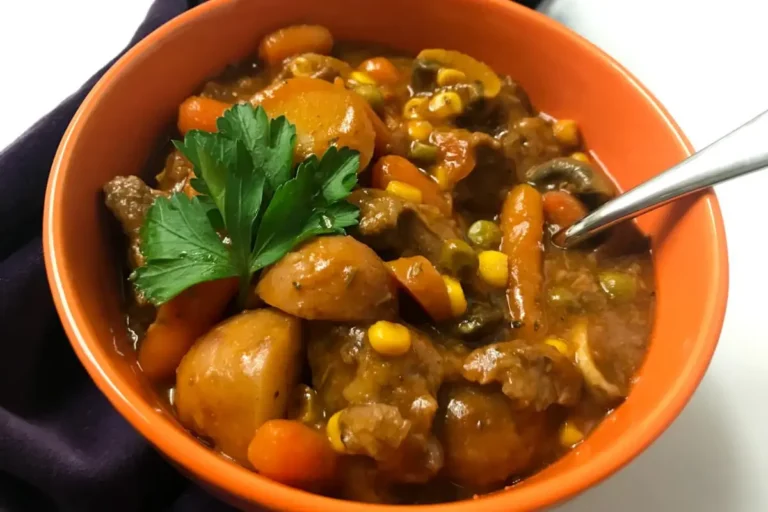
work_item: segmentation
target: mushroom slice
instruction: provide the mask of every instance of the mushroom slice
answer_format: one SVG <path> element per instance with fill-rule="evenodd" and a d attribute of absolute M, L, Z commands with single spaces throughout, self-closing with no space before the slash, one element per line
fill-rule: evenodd
<path fill-rule="evenodd" d="M 597 367 L 592 356 L 588 341 L 587 324 L 586 320 L 582 319 L 576 323 L 572 331 L 572 342 L 576 348 L 575 357 L 576 366 L 579 368 L 586 382 L 590 388 L 600 390 L 610 398 L 620 398 L 624 396 L 618 387 L 608 381 Z"/>
<path fill-rule="evenodd" d="M 589 163 L 566 157 L 559 157 L 531 167 L 525 173 L 525 181 L 538 186 L 553 183 L 566 185 L 573 192 L 579 194 L 595 194 L 604 198 L 611 197 L 614 192 L 613 187 L 607 179 Z"/>

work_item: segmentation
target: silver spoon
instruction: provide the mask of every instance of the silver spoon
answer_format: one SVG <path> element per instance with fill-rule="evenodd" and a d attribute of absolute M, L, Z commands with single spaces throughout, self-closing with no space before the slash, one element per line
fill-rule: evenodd
<path fill-rule="evenodd" d="M 683 161 L 660 174 L 607 202 L 568 228 L 557 235 L 557 244 L 566 247 L 571 247 L 620 222 L 633 218 L 670 202 L 714 185 L 768 166 L 768 110 Z"/>

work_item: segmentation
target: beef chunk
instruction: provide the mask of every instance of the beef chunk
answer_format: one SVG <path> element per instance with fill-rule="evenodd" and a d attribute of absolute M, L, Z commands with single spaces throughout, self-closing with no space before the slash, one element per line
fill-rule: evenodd
<path fill-rule="evenodd" d="M 551 346 L 543 344 L 529 344 L 519 340 L 489 345 L 475 350 L 467 358 L 464 365 L 464 376 L 467 380 L 481 384 L 488 384 L 494 382 L 501 384 L 503 393 L 509 397 L 519 408 L 532 408 L 537 411 L 543 411 L 552 404 L 575 405 L 580 398 L 582 385 L 581 375 L 570 361 Z"/>

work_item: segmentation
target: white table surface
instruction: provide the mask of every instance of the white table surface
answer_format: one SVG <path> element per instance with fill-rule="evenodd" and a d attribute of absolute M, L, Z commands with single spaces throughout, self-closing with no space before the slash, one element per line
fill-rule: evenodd
<path fill-rule="evenodd" d="M 768 207 L 768 172 L 747 177 L 716 188 L 726 223 L 730 265 L 730 293 L 725 325 L 717 352 L 702 384 L 680 417 L 656 443 L 624 470 L 597 487 L 557 509 L 563 512 L 610 511 L 634 512 L 657 511 L 768 511 L 768 330 L 763 322 L 768 316 L 768 275 L 757 267 L 765 263 L 768 246 L 764 229 Z M 768 71 L 766 65 L 768 2 L 759 0 L 547 0 L 541 9 L 582 34 L 622 62 L 662 101 L 698 149 L 704 146 L 768 107 Z M 31 124 L 67 96 L 126 44 L 152 0 L 84 0 L 15 2 L 8 0 L 0 3 L 0 97 L 4 99 L 0 125 L 0 148 L 7 146 Z"/>

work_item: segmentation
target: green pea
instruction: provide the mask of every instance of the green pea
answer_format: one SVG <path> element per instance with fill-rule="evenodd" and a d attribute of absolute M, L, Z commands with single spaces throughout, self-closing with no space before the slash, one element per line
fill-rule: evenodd
<path fill-rule="evenodd" d="M 431 163 L 437 161 L 438 150 L 435 146 L 418 141 L 412 141 L 409 151 L 409 158 L 425 163 Z"/>
<path fill-rule="evenodd" d="M 474 250 L 465 241 L 458 239 L 450 239 L 445 241 L 441 249 L 440 262 L 440 266 L 449 273 L 455 275 L 460 275 L 466 272 L 473 272 L 477 269 L 478 263 L 478 257 Z"/>
<path fill-rule="evenodd" d="M 375 109 L 382 107 L 384 103 L 383 95 L 377 86 L 368 84 L 359 84 L 354 87 L 354 91 L 361 96 Z"/>
<path fill-rule="evenodd" d="M 637 290 L 637 280 L 634 275 L 618 271 L 604 271 L 599 273 L 598 278 L 602 290 L 613 300 L 624 302 L 632 300 L 636 296 Z"/>
<path fill-rule="evenodd" d="M 497 250 L 501 242 L 502 236 L 501 230 L 494 222 L 486 220 L 478 220 L 471 225 L 468 231 L 467 235 L 470 241 L 475 247 L 486 250 Z"/>
<path fill-rule="evenodd" d="M 579 304 L 578 297 L 570 289 L 560 286 L 555 286 L 548 288 L 546 297 L 549 304 L 554 307 L 571 309 L 578 308 Z"/>

